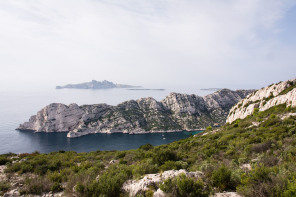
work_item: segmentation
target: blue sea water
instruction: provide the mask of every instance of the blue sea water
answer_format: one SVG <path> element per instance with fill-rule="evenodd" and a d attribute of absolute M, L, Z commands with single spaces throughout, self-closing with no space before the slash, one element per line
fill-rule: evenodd
<path fill-rule="evenodd" d="M 79 152 L 85 152 L 97 150 L 125 150 L 138 148 L 141 145 L 149 143 L 153 145 L 159 145 L 168 143 L 191 136 L 189 132 L 160 133 L 150 134 L 132 135 L 119 133 L 113 134 L 94 134 L 72 139 L 67 138 L 65 133 L 36 133 L 29 131 L 15 131 L 19 124 L 27 121 L 31 115 L 35 115 L 40 109 L 49 104 L 54 102 L 67 104 L 76 103 L 80 105 L 85 104 L 91 104 L 106 103 L 111 105 L 115 105 L 130 99 L 137 99 L 145 97 L 153 97 L 159 101 L 169 94 L 173 90 L 157 91 L 150 90 L 148 91 L 135 91 L 124 89 L 90 90 L 82 90 L 68 89 L 54 90 L 30 91 L 14 91 L 0 92 L 0 154 L 11 152 L 17 153 L 21 153 L 37 151 L 44 153 L 61 150 L 71 150 Z M 201 96 L 212 92 L 208 91 L 201 91 L 197 89 L 191 91 Z"/>

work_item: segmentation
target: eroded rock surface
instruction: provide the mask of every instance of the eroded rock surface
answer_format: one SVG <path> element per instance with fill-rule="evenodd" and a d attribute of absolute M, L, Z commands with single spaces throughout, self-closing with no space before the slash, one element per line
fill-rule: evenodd
<path fill-rule="evenodd" d="M 259 108 L 259 111 L 264 111 L 274 106 L 281 104 L 285 104 L 288 106 L 296 107 L 296 79 L 286 81 L 277 83 L 278 84 L 273 84 L 269 86 L 256 91 L 249 95 L 244 99 L 239 102 L 234 106 L 232 107 L 226 121 L 230 123 L 238 119 L 243 119 L 252 114 L 255 108 Z"/>
<path fill-rule="evenodd" d="M 67 137 L 77 137 L 92 133 L 113 133 L 120 132 L 132 134 L 137 134 L 153 132 L 163 132 L 204 129 L 207 126 L 216 124 L 220 125 L 224 124 L 229 111 L 232 106 L 252 92 L 254 90 L 242 90 L 232 91 L 227 89 L 223 89 L 212 94 L 202 97 L 195 95 L 172 93 L 160 102 L 150 97 L 127 101 L 115 106 L 105 104 L 87 105 L 78 106 L 77 104 L 66 105 L 58 103 L 52 103 L 41 110 L 35 115 L 30 118 L 28 122 L 21 124 L 18 129 L 21 130 L 33 130 L 37 132 L 69 132 Z"/>
<path fill-rule="evenodd" d="M 138 180 L 129 180 L 124 183 L 122 189 L 127 192 L 131 197 L 136 196 L 139 192 L 143 191 L 147 191 L 149 188 L 149 186 L 155 186 L 160 183 L 169 178 L 171 178 L 184 174 L 188 177 L 194 178 L 197 179 L 202 177 L 204 173 L 197 171 L 199 172 L 188 172 L 183 169 L 179 169 L 181 170 L 171 170 L 165 171 L 162 173 L 153 174 L 149 174 L 145 175 L 142 179 Z M 159 189 L 155 192 L 155 196 L 163 196 L 164 192 Z"/>

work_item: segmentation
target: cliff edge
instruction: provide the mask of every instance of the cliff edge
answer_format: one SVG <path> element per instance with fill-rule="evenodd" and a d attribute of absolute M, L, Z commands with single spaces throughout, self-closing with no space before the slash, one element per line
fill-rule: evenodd
<path fill-rule="evenodd" d="M 249 95 L 244 99 L 239 102 L 234 106 L 232 107 L 228 116 L 226 122 L 231 123 L 238 119 L 243 119 L 254 112 L 256 107 L 259 111 L 264 111 L 274 106 L 281 104 L 286 104 L 287 106 L 296 107 L 296 79 L 292 79 L 287 81 L 276 83 L 278 84 L 273 84 L 258 90 Z"/>

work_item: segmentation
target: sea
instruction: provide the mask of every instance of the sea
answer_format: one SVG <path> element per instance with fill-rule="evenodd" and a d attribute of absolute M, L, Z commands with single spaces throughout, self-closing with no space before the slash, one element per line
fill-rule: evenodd
<path fill-rule="evenodd" d="M 65 133 L 35 133 L 32 131 L 20 131 L 14 130 L 23 122 L 28 121 L 31 115 L 35 115 L 42 108 L 51 103 L 62 103 L 66 104 L 77 103 L 78 105 L 89 104 L 94 104 L 105 103 L 111 105 L 116 105 L 127 100 L 143 98 L 148 97 L 152 97 L 159 101 L 165 98 L 171 92 L 175 92 L 195 94 L 202 96 L 215 92 L 212 90 L 202 90 L 195 88 L 188 90 L 181 89 L 149 90 L 111 89 L 102 89 L 98 90 L 84 89 L 54 89 L 24 91 L 4 91 L 0 92 L 0 155 L 11 152 L 16 153 L 30 153 L 36 151 L 43 153 L 47 153 L 60 150 L 82 152 L 86 152 L 100 150 L 124 150 L 135 149 L 144 144 L 160 145 L 170 143 L 174 141 L 186 138 L 193 134 L 199 133 L 203 131 L 185 132 L 187 131 L 179 132 L 165 133 L 143 134 L 134 135 L 118 133 L 112 134 L 92 134 L 76 138 L 67 138 Z"/>

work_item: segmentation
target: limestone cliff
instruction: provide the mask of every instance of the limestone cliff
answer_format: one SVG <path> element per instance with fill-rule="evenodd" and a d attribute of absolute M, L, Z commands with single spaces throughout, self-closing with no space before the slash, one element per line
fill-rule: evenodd
<path fill-rule="evenodd" d="M 143 98 L 136 100 L 130 100 L 122 103 L 116 106 L 111 106 L 106 104 L 86 105 L 79 106 L 75 104 L 66 105 L 57 103 L 53 103 L 47 106 L 30 118 L 28 122 L 21 124 L 18 129 L 21 130 L 33 130 L 37 132 L 69 132 L 67 137 L 77 137 L 92 133 L 111 133 L 120 132 L 132 134 L 155 132 L 163 132 L 204 129 L 206 126 L 215 124 L 224 124 L 228 113 L 231 107 L 239 101 L 247 96 L 253 90 L 242 90 L 232 91 L 227 89 L 223 89 L 212 94 L 202 97 L 195 95 L 190 95 L 174 93 L 169 94 L 166 98 L 159 102 L 152 98 Z"/>
<path fill-rule="evenodd" d="M 292 106 L 292 107 L 296 106 L 296 79 L 286 81 L 277 83 L 278 84 L 273 84 L 269 86 L 256 91 L 249 95 L 244 99 L 239 102 L 234 106 L 232 108 L 227 118 L 227 122 L 231 123 L 237 119 L 243 119 L 254 112 L 254 108 L 258 108 L 260 112 L 266 110 L 276 105 L 282 104 L 286 104 L 288 106 Z"/>

